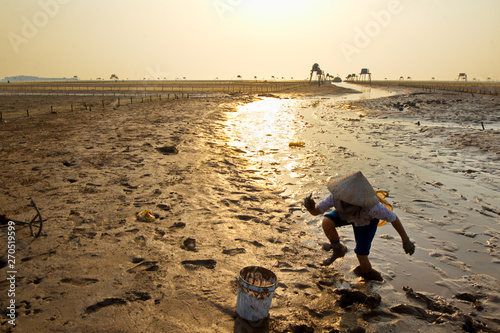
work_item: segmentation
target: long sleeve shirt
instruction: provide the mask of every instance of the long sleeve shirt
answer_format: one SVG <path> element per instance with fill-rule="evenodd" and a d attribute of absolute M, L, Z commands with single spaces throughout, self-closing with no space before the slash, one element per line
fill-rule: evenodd
<path fill-rule="evenodd" d="M 348 222 L 353 224 L 356 226 L 364 226 L 370 224 L 370 221 L 374 219 L 384 220 L 392 223 L 396 220 L 397 216 L 396 214 L 387 208 L 381 203 L 376 204 L 376 205 L 368 207 L 363 207 L 360 212 L 360 214 L 356 216 L 352 216 L 347 219 Z M 340 201 L 331 194 L 326 198 L 317 204 L 318 209 L 321 213 L 325 213 L 333 207 L 337 209 L 340 205 Z"/>

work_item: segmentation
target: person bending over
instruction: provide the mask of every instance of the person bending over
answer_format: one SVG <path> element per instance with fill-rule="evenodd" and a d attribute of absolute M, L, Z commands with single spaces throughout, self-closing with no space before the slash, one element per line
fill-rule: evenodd
<path fill-rule="evenodd" d="M 304 199 L 304 206 L 314 216 L 323 214 L 332 208 L 336 209 L 323 216 L 322 227 L 326 236 L 331 243 L 334 254 L 323 262 L 323 266 L 330 265 L 338 258 L 344 257 L 347 247 L 341 243 L 336 228 L 347 225 L 352 224 L 356 243 L 355 252 L 360 265 L 353 272 L 367 280 L 383 281 L 381 274 L 373 268 L 368 257 L 373 239 L 377 230 L 379 220 L 384 220 L 390 222 L 401 238 L 404 250 L 407 254 L 412 255 L 415 250 L 415 245 L 409 238 L 400 220 L 397 215 L 381 203 L 373 188 L 361 172 L 357 171 L 351 174 L 330 178 L 327 183 L 327 187 L 331 194 L 318 204 L 311 198 L 312 194 Z"/>

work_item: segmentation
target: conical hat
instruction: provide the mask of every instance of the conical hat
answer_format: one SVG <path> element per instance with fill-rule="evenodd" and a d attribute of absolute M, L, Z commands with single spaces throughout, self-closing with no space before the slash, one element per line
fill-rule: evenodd
<path fill-rule="evenodd" d="M 338 199 L 353 205 L 366 207 L 375 205 L 379 203 L 379 199 L 373 188 L 368 181 L 360 171 L 347 175 L 329 178 L 327 185 L 328 190 Z"/>

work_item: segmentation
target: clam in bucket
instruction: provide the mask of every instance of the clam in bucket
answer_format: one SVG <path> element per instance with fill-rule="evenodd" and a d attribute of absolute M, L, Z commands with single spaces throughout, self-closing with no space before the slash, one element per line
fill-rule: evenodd
<path fill-rule="evenodd" d="M 277 277 L 272 271 L 258 266 L 249 266 L 242 269 L 238 277 L 239 284 L 236 309 L 236 313 L 242 318 L 251 322 L 258 322 L 268 317 L 271 304 L 274 293 L 277 286 Z"/>

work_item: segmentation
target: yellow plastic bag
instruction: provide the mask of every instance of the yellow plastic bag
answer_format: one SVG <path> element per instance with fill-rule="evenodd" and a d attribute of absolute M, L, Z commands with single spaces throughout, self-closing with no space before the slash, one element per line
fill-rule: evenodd
<path fill-rule="evenodd" d="M 393 211 L 393 208 L 391 204 L 385 199 L 388 195 L 389 193 L 388 191 L 378 190 L 376 193 L 379 199 L 379 200 L 384 206 L 392 211 Z M 379 227 L 383 226 L 388 222 L 384 220 L 380 220 L 378 224 L 378 228 Z"/>
<path fill-rule="evenodd" d="M 149 210 L 144 210 L 137 214 L 137 220 L 145 222 L 152 222 L 155 218 L 151 211 Z"/>
<path fill-rule="evenodd" d="M 289 145 L 289 147 L 303 147 L 305 146 L 305 142 L 290 142 Z"/>

